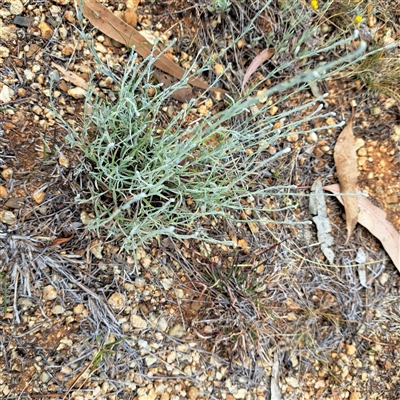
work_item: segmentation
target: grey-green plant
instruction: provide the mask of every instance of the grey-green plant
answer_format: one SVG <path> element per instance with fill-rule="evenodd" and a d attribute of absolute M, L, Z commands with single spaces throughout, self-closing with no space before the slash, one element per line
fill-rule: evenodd
<path fill-rule="evenodd" d="M 265 81 L 307 57 L 307 46 L 301 51 L 295 48 L 289 61 L 272 69 L 257 85 L 240 95 L 225 95 L 225 106 L 215 114 L 210 110 L 206 116 L 197 113 L 197 105 L 211 94 L 209 90 L 169 117 L 163 110 L 175 90 L 185 87 L 191 74 L 198 76 L 212 67 L 212 60 L 198 68 L 196 57 L 182 80 L 164 90 L 155 81 L 152 74 L 156 58 L 152 55 L 140 62 L 133 50 L 124 65 L 106 66 L 100 59 L 92 44 L 91 49 L 98 64 L 98 71 L 112 78 L 116 89 L 113 94 L 116 100 L 102 99 L 93 87 L 87 92 L 82 125 L 79 129 L 72 127 L 58 114 L 59 119 L 67 126 L 69 143 L 82 149 L 85 158 L 76 172 L 85 174 L 88 190 L 75 199 L 81 204 L 94 207 L 95 218 L 91 219 L 87 228 L 94 230 L 106 240 L 118 239 L 122 249 L 132 250 L 164 235 L 180 239 L 193 238 L 233 245 L 227 236 L 214 237 L 207 226 L 222 220 L 238 222 L 243 211 L 253 209 L 246 200 L 257 197 L 259 205 L 268 197 L 296 195 L 294 186 L 272 186 L 262 183 L 260 177 L 268 174 L 273 162 L 292 151 L 288 144 L 271 156 L 267 149 L 294 131 L 303 134 L 323 129 L 333 129 L 326 126 L 305 131 L 299 126 L 318 118 L 326 118 L 333 114 L 324 112 L 321 102 L 324 96 L 292 108 L 286 108 L 272 116 L 269 111 L 272 106 L 280 106 L 293 95 L 308 88 L 308 83 L 326 78 L 364 57 L 365 43 L 361 42 L 358 49 L 332 62 L 318 65 L 311 70 L 308 63 L 297 75 L 270 88 L 258 96 L 253 94 L 257 88 L 265 87 Z M 321 54 L 337 47 L 343 48 L 353 41 L 355 37 L 348 37 L 325 47 L 310 49 L 312 55 Z M 268 210 L 253 206 L 258 222 L 269 222 Z M 281 210 L 290 210 L 296 208 L 296 203 L 282 206 Z M 282 122 L 280 128 L 273 128 L 278 121 Z M 282 43 L 276 47 L 287 51 Z M 295 223 L 294 218 L 284 223 Z M 82 33 L 90 45 L 90 39 Z M 305 112 L 313 107 L 313 111 Z"/>

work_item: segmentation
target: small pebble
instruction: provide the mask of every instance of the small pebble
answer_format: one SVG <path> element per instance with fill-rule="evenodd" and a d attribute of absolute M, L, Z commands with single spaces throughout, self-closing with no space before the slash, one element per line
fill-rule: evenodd
<path fill-rule="evenodd" d="M 63 48 L 61 52 L 63 56 L 67 56 L 67 57 L 73 54 L 75 47 L 72 43 L 69 43 Z"/>
<path fill-rule="evenodd" d="M 383 286 L 387 285 L 385 284 L 389 281 L 390 275 L 385 272 L 383 272 L 379 277 L 378 279 L 379 283 Z"/>
<path fill-rule="evenodd" d="M 348 344 L 350 345 L 346 345 L 346 354 L 350 356 L 354 355 L 357 351 L 357 348 L 352 344 Z"/>
<path fill-rule="evenodd" d="M 357 150 L 364 146 L 366 141 L 361 138 L 356 138 L 354 144 L 356 150 Z"/>
<path fill-rule="evenodd" d="M 50 25 L 43 21 L 38 26 L 41 32 L 41 36 L 44 38 L 49 38 L 53 35 L 54 31 L 53 28 L 50 27 Z"/>
<path fill-rule="evenodd" d="M 69 10 L 65 12 L 64 16 L 66 20 L 72 24 L 75 23 L 75 19 L 73 13 Z"/>
<path fill-rule="evenodd" d="M 269 109 L 269 113 L 272 117 L 273 116 L 278 112 L 279 108 L 277 106 L 273 106 Z"/>
<path fill-rule="evenodd" d="M 31 25 L 32 21 L 30 18 L 20 16 L 16 16 L 13 21 L 14 22 L 11 22 L 17 26 L 25 27 L 29 27 Z"/>
<path fill-rule="evenodd" d="M 297 319 L 297 317 L 295 313 L 291 312 L 287 314 L 287 320 L 292 321 L 296 321 Z"/>
<path fill-rule="evenodd" d="M 99 82 L 99 86 L 103 88 L 111 88 L 113 84 L 113 79 L 110 77 L 105 77 L 107 78 L 103 79 Z"/>
<path fill-rule="evenodd" d="M 286 377 L 285 380 L 287 384 L 293 388 L 297 388 L 299 387 L 299 383 L 297 379 L 294 377 Z"/>
<path fill-rule="evenodd" d="M 126 302 L 126 298 L 124 294 L 118 292 L 114 292 L 107 301 L 110 306 L 116 311 L 121 311 L 123 307 L 124 307 Z"/>
<path fill-rule="evenodd" d="M 13 96 L 14 96 L 14 90 L 10 89 L 10 87 L 6 85 L 4 85 L 1 90 L 0 95 L 0 102 L 5 103 L 7 103 L 11 101 Z"/>
<path fill-rule="evenodd" d="M 135 328 L 139 329 L 143 329 L 147 328 L 147 324 L 146 320 L 145 320 L 138 315 L 134 314 L 131 317 L 130 321 L 132 326 Z"/>
<path fill-rule="evenodd" d="M 188 396 L 190 400 L 196 400 L 198 398 L 199 394 L 199 389 L 197 387 L 193 386 L 190 386 L 188 390 Z"/>
<path fill-rule="evenodd" d="M 97 239 L 93 241 L 92 241 L 90 245 L 90 250 L 93 255 L 98 259 L 102 259 L 102 253 L 103 245 L 101 240 Z"/>
<path fill-rule="evenodd" d="M 157 326 L 161 331 L 165 332 L 167 329 L 168 328 L 168 324 L 166 320 L 165 319 L 161 317 L 158 322 L 157 325 Z"/>
<path fill-rule="evenodd" d="M 40 378 L 41 382 L 45 383 L 49 381 L 51 377 L 46 371 L 43 371 L 40 376 Z"/>
<path fill-rule="evenodd" d="M 55 299 L 59 296 L 58 295 L 57 291 L 54 286 L 50 285 L 48 285 L 43 288 L 43 299 L 47 301 L 50 301 Z"/>
<path fill-rule="evenodd" d="M 326 120 L 326 125 L 331 126 L 331 125 L 335 125 L 337 124 L 336 120 L 332 117 L 328 117 Z"/>
<path fill-rule="evenodd" d="M 163 278 L 165 279 L 161 279 L 160 282 L 164 289 L 165 290 L 167 291 L 172 287 L 173 281 L 171 278 Z"/>
<path fill-rule="evenodd" d="M 311 144 L 313 144 L 317 142 L 318 140 L 318 136 L 316 132 L 310 132 L 306 137 L 307 142 Z"/>
<path fill-rule="evenodd" d="M 107 49 L 102 43 L 96 42 L 94 47 L 96 51 L 104 54 L 107 54 Z"/>
<path fill-rule="evenodd" d="M 150 366 L 156 363 L 157 362 L 157 358 L 154 356 L 150 355 L 145 357 L 145 362 L 147 366 Z"/>
<path fill-rule="evenodd" d="M 59 164 L 64 167 L 69 169 L 70 163 L 69 159 L 64 156 L 60 156 L 58 160 Z"/>
<path fill-rule="evenodd" d="M 184 332 L 184 329 L 182 325 L 180 324 L 176 324 L 170 329 L 169 334 L 170 336 L 179 338 L 183 336 Z"/>
<path fill-rule="evenodd" d="M 286 139 L 287 141 L 292 143 L 298 141 L 299 137 L 300 136 L 296 133 L 295 133 L 293 134 L 292 134 L 288 136 L 287 137 Z"/>
<path fill-rule="evenodd" d="M 223 72 L 225 68 L 224 67 L 222 64 L 215 64 L 214 69 L 214 70 L 217 75 L 221 75 Z"/>
<path fill-rule="evenodd" d="M 398 196 L 394 194 L 395 195 L 391 195 L 386 198 L 387 203 L 391 204 L 395 204 L 398 203 L 399 199 L 399 197 Z"/>
<path fill-rule="evenodd" d="M 256 95 L 259 99 L 258 98 L 259 103 L 263 104 L 267 102 L 268 100 L 268 96 L 266 95 L 267 89 L 262 89 L 264 90 L 257 91 Z"/>
<path fill-rule="evenodd" d="M 4 210 L 0 211 L 0 221 L 5 224 L 12 226 L 15 225 L 16 221 L 16 217 L 14 213 L 10 211 L 9 211 Z"/>
<path fill-rule="evenodd" d="M 32 197 L 37 204 L 41 204 L 44 200 L 46 195 L 46 193 L 42 191 L 40 191 L 35 193 L 34 193 Z"/>
<path fill-rule="evenodd" d="M 381 112 L 381 108 L 379 107 L 374 107 L 370 109 L 370 111 L 371 115 L 376 116 L 380 114 Z"/>
<path fill-rule="evenodd" d="M 237 392 L 233 394 L 233 397 L 236 399 L 245 399 L 247 395 L 247 390 L 243 388 L 240 388 Z"/>
<path fill-rule="evenodd" d="M 57 305 L 53 307 L 51 311 L 53 314 L 58 315 L 63 314 L 65 312 L 65 308 L 64 307 L 60 305 Z"/>
<path fill-rule="evenodd" d="M 314 388 L 317 389 L 323 388 L 327 385 L 326 384 L 325 380 L 321 379 L 322 380 L 319 380 L 315 383 Z"/>
<path fill-rule="evenodd" d="M 8 58 L 10 54 L 9 48 L 8 48 L 4 46 L 0 46 L 0 58 Z"/>
<path fill-rule="evenodd" d="M 86 90 L 83 90 L 85 89 L 78 87 L 76 87 L 68 90 L 68 94 L 72 97 L 76 99 L 81 99 L 85 97 L 86 95 Z"/>
<path fill-rule="evenodd" d="M 0 185 L 0 198 L 6 199 L 8 197 L 8 193 L 6 188 L 4 186 Z"/>
<path fill-rule="evenodd" d="M 5 207 L 13 209 L 19 209 L 23 207 L 24 205 L 24 199 L 23 197 L 19 197 L 17 198 L 13 197 L 9 199 L 8 199 L 6 203 L 5 202 Z"/>
<path fill-rule="evenodd" d="M 23 13 L 24 9 L 24 7 L 23 3 L 19 0 L 11 0 L 9 1 L 10 5 L 10 10 L 11 14 L 15 15 L 19 15 Z"/>

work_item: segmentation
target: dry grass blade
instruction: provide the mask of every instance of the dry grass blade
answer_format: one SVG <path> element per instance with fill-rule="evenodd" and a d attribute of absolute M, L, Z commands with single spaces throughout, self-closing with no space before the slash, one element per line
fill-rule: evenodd
<path fill-rule="evenodd" d="M 143 57 L 147 57 L 152 54 L 155 58 L 154 65 L 163 71 L 178 79 L 182 79 L 185 74 L 185 70 L 174 63 L 164 54 L 160 54 L 159 50 L 153 49 L 153 46 L 138 31 L 116 16 L 109 10 L 97 1 L 84 1 L 82 12 L 84 16 L 89 20 L 92 25 L 111 38 L 129 47 L 134 47 L 136 52 Z M 208 84 L 197 78 L 190 78 L 188 83 L 205 90 L 209 88 Z M 223 89 L 211 88 L 212 91 L 227 93 Z"/>
<path fill-rule="evenodd" d="M 54 239 L 52 243 L 48 246 L 55 246 L 63 244 L 69 242 L 74 236 L 74 234 L 71 235 L 71 236 L 64 238 L 58 238 Z"/>
<path fill-rule="evenodd" d="M 242 90 L 243 90 L 250 77 L 264 62 L 272 57 L 274 53 L 274 49 L 269 48 L 264 50 L 259 54 L 258 54 L 252 62 L 247 70 L 243 80 L 242 86 Z"/>
<path fill-rule="evenodd" d="M 357 165 L 357 160 L 353 130 L 353 125 L 354 109 L 349 123 L 348 123 L 339 136 L 334 149 L 334 160 L 342 193 L 347 194 L 354 194 L 358 191 L 356 189 L 358 172 Z M 347 196 L 343 198 L 343 202 L 346 213 L 346 221 L 347 233 L 346 244 L 347 244 L 357 223 L 358 217 L 358 205 L 357 198 L 353 196 Z"/>
<path fill-rule="evenodd" d="M 372 204 L 369 200 L 361 196 L 359 197 L 352 197 L 357 200 L 359 209 L 358 222 L 370 231 L 382 244 L 396 268 L 400 271 L 400 235 L 390 222 L 386 218 L 386 213 L 382 210 Z M 336 194 L 340 192 L 340 187 L 337 183 L 333 185 L 325 186 L 324 189 Z M 338 197 L 340 202 L 343 203 L 344 197 Z"/>

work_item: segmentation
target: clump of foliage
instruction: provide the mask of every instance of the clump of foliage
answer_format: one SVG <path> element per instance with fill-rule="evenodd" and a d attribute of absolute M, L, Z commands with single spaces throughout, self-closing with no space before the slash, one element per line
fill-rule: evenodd
<path fill-rule="evenodd" d="M 171 116 L 166 116 L 163 110 L 172 92 L 186 86 L 189 76 L 165 90 L 152 77 L 155 58 L 151 56 L 139 62 L 133 51 L 124 66 L 115 65 L 111 68 L 103 64 L 92 46 L 92 51 L 102 73 L 113 79 L 116 89 L 114 101 L 98 97 L 94 89 L 87 93 L 82 127 L 78 130 L 69 126 L 71 143 L 80 147 L 85 157 L 78 173 L 84 173 L 88 189 L 77 200 L 83 204 L 93 204 L 95 216 L 90 222 L 89 227 L 108 239 L 119 239 L 123 249 L 131 250 L 162 235 L 172 236 L 178 239 L 191 238 L 229 243 L 224 236 L 216 238 L 204 227 L 204 221 L 224 220 L 237 222 L 249 196 L 257 197 L 260 208 L 255 210 L 261 221 L 269 221 L 268 213 L 262 205 L 267 197 L 283 194 L 287 196 L 289 188 L 267 185 L 260 180 L 267 172 L 274 161 L 291 150 L 288 145 L 273 155 L 267 152 L 268 147 L 277 143 L 278 139 L 287 136 L 302 124 L 316 118 L 326 118 L 329 114 L 321 114 L 322 106 L 314 110 L 320 98 L 273 115 L 269 113 L 270 108 L 282 104 L 291 96 L 308 87 L 308 83 L 328 77 L 332 69 L 341 70 L 353 59 L 362 57 L 365 47 L 362 43 L 358 50 L 332 62 L 309 69 L 308 58 L 353 41 L 350 37 L 324 47 L 312 48 L 306 45 L 308 35 L 304 34 L 287 62 L 277 64 L 263 79 L 241 96 L 226 95 L 224 106 L 216 113 L 211 108 L 206 116 L 197 114 L 197 106 L 211 95 L 208 91 Z M 294 65 L 302 65 L 303 69 L 290 79 L 283 81 L 255 96 L 256 89 L 264 88 L 267 81 Z M 278 52 L 288 52 L 283 43 L 275 43 L 273 37 L 268 36 L 266 47 L 274 45 Z M 211 59 L 202 68 L 197 68 L 196 77 L 213 67 Z M 264 101 L 276 93 L 281 94 L 274 100 Z M 308 115 L 302 111 L 314 106 Z M 284 119 L 279 129 L 275 123 Z M 308 133 L 297 129 L 300 134 Z M 294 203 L 287 208 L 295 208 Z M 197 65 L 194 58 L 193 67 Z"/>

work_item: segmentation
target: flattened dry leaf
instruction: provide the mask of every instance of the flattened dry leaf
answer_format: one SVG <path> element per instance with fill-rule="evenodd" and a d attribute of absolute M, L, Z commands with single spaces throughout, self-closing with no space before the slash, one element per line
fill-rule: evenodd
<path fill-rule="evenodd" d="M 331 247 L 334 242 L 334 240 L 331 234 L 331 225 L 327 213 L 325 199 L 322 188 L 322 183 L 321 178 L 318 178 L 313 184 L 311 188 L 311 192 L 309 203 L 309 208 L 310 212 L 313 216 L 312 219 L 315 224 L 317 228 L 317 236 L 320 243 L 321 249 L 330 264 L 334 264 L 334 259 L 335 255 Z"/>
<path fill-rule="evenodd" d="M 264 50 L 256 56 L 248 68 L 244 77 L 242 84 L 242 90 L 248 81 L 251 75 L 266 61 L 272 57 L 274 53 L 274 49 L 269 48 Z"/>
<path fill-rule="evenodd" d="M 52 64 L 51 64 L 53 68 L 55 68 L 60 71 L 63 76 L 64 79 L 69 82 L 74 84 L 74 85 L 83 89 L 87 89 L 88 88 L 88 84 L 85 80 L 74 73 L 70 71 L 67 70 L 61 66 L 53 62 Z"/>
<path fill-rule="evenodd" d="M 56 238 L 49 246 L 49 247 L 63 244 L 69 242 L 74 236 L 74 234 L 73 233 L 70 237 L 62 238 Z"/>
<path fill-rule="evenodd" d="M 83 6 L 82 11 L 84 16 L 89 20 L 92 25 L 111 38 L 129 47 L 135 47 L 135 51 L 144 58 L 152 54 L 156 57 L 154 64 L 156 67 L 178 79 L 182 79 L 185 73 L 184 69 L 180 67 L 168 58 L 164 53 L 162 56 L 156 48 L 153 52 L 153 47 L 138 31 L 116 16 L 109 10 L 96 0 L 85 0 Z M 191 78 L 188 83 L 205 90 L 210 86 L 205 82 L 197 78 Z M 211 91 L 216 92 L 226 93 L 228 92 L 218 88 L 210 88 Z"/>
<path fill-rule="evenodd" d="M 382 245 L 388 254 L 396 268 L 400 271 L 400 235 L 390 222 L 386 218 L 386 214 L 383 210 L 373 205 L 367 198 L 360 196 L 355 198 L 357 199 L 359 208 L 360 208 L 358 216 L 358 222 L 371 232 L 382 244 Z M 340 192 L 340 187 L 337 183 L 333 185 L 325 186 L 324 189 L 336 194 Z M 343 203 L 343 199 L 339 195 L 338 200 Z"/>
<path fill-rule="evenodd" d="M 185 103 L 191 100 L 194 96 L 192 88 L 188 85 L 188 87 L 184 87 L 179 89 L 177 89 L 171 93 L 171 97 L 176 100 L 180 102 Z M 156 78 L 159 83 L 163 83 L 162 89 L 164 90 L 169 87 L 173 85 L 173 81 L 171 76 L 167 74 L 157 70 L 154 70 L 154 74 Z"/>
<path fill-rule="evenodd" d="M 353 123 L 354 110 L 351 119 L 347 126 L 343 130 L 339 136 L 334 149 L 334 160 L 342 193 L 347 194 L 353 194 L 357 193 L 357 187 L 356 189 L 358 172 L 357 165 L 357 159 L 355 147 L 355 141 L 352 127 Z M 358 215 L 358 202 L 356 197 L 352 196 L 343 196 L 343 202 L 346 214 L 346 223 L 347 233 L 346 244 L 347 244 L 357 223 Z"/>

